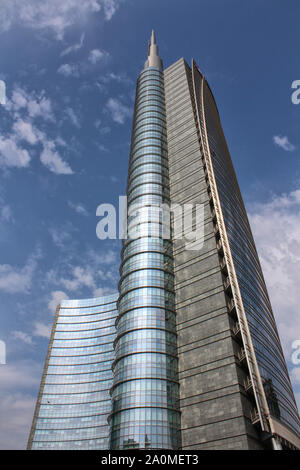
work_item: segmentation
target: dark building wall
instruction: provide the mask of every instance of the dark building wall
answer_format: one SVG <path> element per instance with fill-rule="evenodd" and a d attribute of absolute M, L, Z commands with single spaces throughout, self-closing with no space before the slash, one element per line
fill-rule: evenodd
<path fill-rule="evenodd" d="M 205 79 L 203 85 L 203 98 L 206 126 L 211 157 L 223 216 L 243 304 L 244 309 L 246 314 L 256 358 L 260 372 L 269 410 L 272 417 L 281 421 L 296 433 L 300 432 L 299 417 L 279 337 L 269 298 L 246 212 L 220 121 L 218 111 L 212 94 Z M 195 69 L 196 74 L 200 73 Z"/>
<path fill-rule="evenodd" d="M 238 362 L 237 355 L 239 345 L 232 337 L 232 321 L 228 313 L 212 217 L 194 113 L 193 95 L 191 70 L 182 59 L 165 70 L 165 89 L 169 166 L 170 184 L 170 196 L 172 203 L 184 203 L 204 204 L 204 246 L 198 251 L 186 250 L 184 240 L 175 240 L 174 245 L 174 260 L 178 345 L 182 442 L 182 449 L 236 449 L 263 448 L 257 440 L 258 435 L 249 418 L 251 403 L 243 389 L 242 382 L 245 375 Z"/>

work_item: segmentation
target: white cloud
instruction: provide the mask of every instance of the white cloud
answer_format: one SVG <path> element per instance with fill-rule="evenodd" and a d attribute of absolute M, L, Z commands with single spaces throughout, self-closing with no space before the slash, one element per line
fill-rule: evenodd
<path fill-rule="evenodd" d="M 31 158 L 27 150 L 21 147 L 20 141 L 23 141 L 33 146 L 39 143 L 43 146 L 40 156 L 41 162 L 53 172 L 57 174 L 72 174 L 73 172 L 69 165 L 62 159 L 56 148 L 56 144 L 61 146 L 62 139 L 49 140 L 44 132 L 40 131 L 33 123 L 34 119 L 42 117 L 46 120 L 54 120 L 52 109 L 52 105 L 50 99 L 45 97 L 44 90 L 39 94 L 33 92 L 29 93 L 24 89 L 18 87 L 13 90 L 11 99 L 7 104 L 7 108 L 12 114 L 15 119 L 12 128 L 12 134 L 5 138 L 0 136 L 0 166 L 5 167 L 25 167 L 29 165 Z M 21 118 L 20 111 L 25 115 L 25 119 Z"/>
<path fill-rule="evenodd" d="M 0 424 L 0 445 L 1 449 L 24 449 L 29 435 L 30 427 L 32 421 L 35 403 L 42 372 L 42 362 L 37 362 L 22 360 L 19 361 L 9 362 L 4 366 L 0 366 L 0 381 L 1 385 L 0 396 L 0 413 L 1 417 Z"/>
<path fill-rule="evenodd" d="M 9 204 L 7 204 L 2 194 L 3 192 L 1 186 L 0 188 L 0 221 L 2 224 L 6 222 L 12 222 L 14 219 L 12 210 Z"/>
<path fill-rule="evenodd" d="M 109 149 L 104 145 L 97 142 L 95 142 L 96 147 L 102 152 L 109 152 Z"/>
<path fill-rule="evenodd" d="M 99 130 L 101 131 L 99 131 L 101 135 L 105 135 L 110 133 L 111 132 L 111 128 L 108 126 L 104 126 L 104 127 Z"/>
<path fill-rule="evenodd" d="M 110 249 L 103 251 L 96 251 L 92 249 L 88 249 L 83 253 L 79 253 L 73 249 L 69 258 L 70 262 L 64 262 L 60 264 L 46 274 L 46 278 L 49 285 L 57 286 L 57 289 L 64 290 L 77 293 L 73 294 L 69 297 L 80 297 L 82 289 L 90 289 L 91 293 L 86 295 L 92 297 L 92 292 L 99 287 L 105 289 L 109 287 L 115 291 L 119 276 L 118 272 L 119 262 L 119 249 L 114 250 Z M 82 265 L 81 262 L 84 258 L 86 264 Z M 55 301 L 52 306 L 54 308 Z"/>
<path fill-rule="evenodd" d="M 78 266 L 74 266 L 76 267 L 72 267 L 72 279 L 62 278 L 60 279 L 60 283 L 68 290 L 72 291 L 77 290 L 83 287 L 95 288 L 95 284 L 94 275 L 90 267 L 85 267 L 85 268 Z"/>
<path fill-rule="evenodd" d="M 28 101 L 26 91 L 20 88 L 17 88 L 13 90 L 11 101 L 12 105 L 15 110 L 19 110 L 19 109 L 27 107 L 27 103 Z"/>
<path fill-rule="evenodd" d="M 51 101 L 43 96 L 38 99 L 40 100 L 33 99 L 29 99 L 27 106 L 29 115 L 34 118 L 37 117 L 43 117 L 43 119 L 46 119 L 53 120 L 52 109 Z"/>
<path fill-rule="evenodd" d="M 299 292 L 300 278 L 299 264 L 300 260 L 300 189 L 286 194 L 276 196 L 267 203 L 254 205 L 250 208 L 249 216 L 270 297 L 287 360 L 291 358 L 291 346 L 293 341 L 300 338 Z"/>
<path fill-rule="evenodd" d="M 93 297 L 100 297 L 108 295 L 111 295 L 116 292 L 110 288 L 106 287 L 102 288 L 96 288 L 93 292 Z"/>
<path fill-rule="evenodd" d="M 92 262 L 95 267 L 106 265 L 113 265 L 117 263 L 118 263 L 119 255 L 119 251 L 117 250 L 115 251 L 111 249 L 107 250 L 104 252 L 99 253 L 99 252 L 92 249 L 91 249 L 87 251 L 87 256 L 91 264 Z"/>
<path fill-rule="evenodd" d="M 123 124 L 127 118 L 131 117 L 132 113 L 132 109 L 122 104 L 119 100 L 114 98 L 110 98 L 107 103 L 106 106 L 107 110 L 110 112 L 112 119 L 116 122 L 120 124 Z"/>
<path fill-rule="evenodd" d="M 95 84 L 96 88 L 102 93 L 107 94 L 108 92 L 107 88 L 104 84 L 99 81 L 96 81 Z"/>
<path fill-rule="evenodd" d="M 101 127 L 102 121 L 99 119 L 97 119 L 94 124 L 96 128 L 99 132 L 101 135 L 105 135 L 111 132 L 111 128 L 109 126 L 105 126 Z"/>
<path fill-rule="evenodd" d="M 34 145 L 45 138 L 44 134 L 37 129 L 30 120 L 43 114 L 44 119 L 52 119 L 51 101 L 42 95 L 37 99 L 33 97 L 33 94 L 29 95 L 26 91 L 20 88 L 15 88 L 12 94 L 12 98 L 7 104 L 7 109 L 12 112 L 15 118 L 15 122 L 13 123 L 11 135 L 4 137 L 0 137 L 0 166 L 5 167 L 27 167 L 31 159 L 29 152 L 20 145 L 20 141 L 24 141 L 30 145 Z M 19 113 L 21 109 L 28 113 L 28 119 L 25 120 L 21 118 Z"/>
<path fill-rule="evenodd" d="M 16 390 L 21 388 L 25 389 L 29 389 L 39 384 L 41 377 L 40 373 L 41 371 L 41 364 L 26 360 L 19 360 L 21 361 L 7 362 L 6 366 L 0 368 L 0 374 L 1 390 Z"/>
<path fill-rule="evenodd" d="M 61 52 L 60 56 L 62 57 L 71 53 L 77 51 L 82 48 L 84 40 L 85 34 L 82 34 L 80 38 L 80 42 L 68 47 Z"/>
<path fill-rule="evenodd" d="M 13 125 L 13 130 L 19 140 L 20 139 L 24 140 L 27 142 L 32 145 L 34 145 L 38 142 L 40 138 L 40 134 L 38 130 L 34 128 L 32 124 L 19 118 Z"/>
<path fill-rule="evenodd" d="M 109 21 L 115 13 L 120 3 L 121 3 L 120 0 L 103 0 L 104 11 L 105 15 L 105 19 Z"/>
<path fill-rule="evenodd" d="M 5 204 L 1 205 L 1 200 L 0 203 L 0 220 L 3 221 L 8 222 L 13 220 L 13 217 L 11 207 L 7 204 Z"/>
<path fill-rule="evenodd" d="M 29 345 L 32 345 L 33 343 L 32 337 L 33 336 L 41 337 L 49 339 L 51 332 L 52 325 L 50 324 L 45 324 L 40 322 L 36 322 L 33 324 L 32 336 L 23 331 L 17 330 L 12 331 L 12 337 L 16 340 L 21 341 Z M 55 308 L 54 311 L 55 313 Z"/>
<path fill-rule="evenodd" d="M 36 395 L 31 395 L 27 393 L 19 392 L 16 393 L 17 386 L 19 389 L 19 384 L 16 384 L 16 387 L 9 392 L 2 392 L 0 395 L 0 412 L 1 416 L 0 429 L 0 449 L 5 450 L 25 450 L 29 434 L 36 401 Z"/>
<path fill-rule="evenodd" d="M 36 322 L 34 325 L 33 335 L 36 336 L 45 338 L 49 339 L 50 337 L 52 325 L 50 324 L 46 325 L 40 322 Z"/>
<path fill-rule="evenodd" d="M 104 270 L 100 269 L 97 271 L 98 277 L 99 275 L 100 280 L 105 281 L 116 281 L 116 273 L 108 269 Z"/>
<path fill-rule="evenodd" d="M 20 168 L 29 166 L 31 158 L 29 152 L 21 147 L 18 142 L 19 140 L 23 140 L 32 145 L 36 144 L 40 142 L 42 144 L 43 148 L 40 155 L 41 162 L 51 171 L 56 174 L 61 174 L 68 175 L 73 174 L 73 171 L 67 162 L 64 161 L 56 149 L 55 141 L 47 140 L 45 134 L 36 129 L 28 122 L 19 119 L 13 126 L 13 131 L 16 132 L 7 138 L 0 137 L 0 167 L 16 167 Z M 8 216 L 7 208 L 5 208 L 6 212 Z"/>
<path fill-rule="evenodd" d="M 69 146 L 68 145 L 66 141 L 62 138 L 59 135 L 57 138 L 56 136 L 55 143 L 57 145 L 65 148 Z"/>
<path fill-rule="evenodd" d="M 51 294 L 51 298 L 48 304 L 48 307 L 51 313 L 55 312 L 58 304 L 60 304 L 61 301 L 67 299 L 69 299 L 68 295 L 64 292 L 59 290 L 55 291 L 52 291 Z"/>
<path fill-rule="evenodd" d="M 86 216 L 90 215 L 82 203 L 75 204 L 70 201 L 68 203 L 69 207 L 70 207 L 75 210 L 78 214 L 85 216 Z"/>
<path fill-rule="evenodd" d="M 41 162 L 51 171 L 56 174 L 61 174 L 68 175 L 73 174 L 71 167 L 63 160 L 55 148 L 55 143 L 52 141 L 48 141 L 44 143 L 44 147 L 41 153 L 40 158 Z"/>
<path fill-rule="evenodd" d="M 79 23 L 87 19 L 89 14 L 101 12 L 100 11 L 103 6 L 104 17 L 108 22 L 115 13 L 121 0 L 83 0 L 79 3 L 78 0 L 25 0 L 4 1 L 2 0 L 0 4 L 0 30 L 5 31 L 9 30 L 13 25 L 21 25 L 25 27 L 37 30 L 52 31 L 58 40 L 62 39 L 66 30 L 73 25 Z"/>
<path fill-rule="evenodd" d="M 5 264 L 0 265 L 0 290 L 11 294 L 20 292 L 29 293 L 32 283 L 33 276 L 37 267 L 37 260 L 40 256 L 40 251 L 30 256 L 25 266 L 21 268 L 12 266 L 13 265 Z"/>
<path fill-rule="evenodd" d="M 57 246 L 62 249 L 70 245 L 72 239 L 72 235 L 71 233 L 73 229 L 73 227 L 70 223 L 65 225 L 58 228 L 56 227 L 49 228 L 49 232 L 51 236 L 53 243 Z"/>
<path fill-rule="evenodd" d="M 94 49 L 90 51 L 88 59 L 92 64 L 95 64 L 101 60 L 107 59 L 109 57 L 109 53 L 105 51 L 98 49 Z"/>
<path fill-rule="evenodd" d="M 289 142 L 289 140 L 287 136 L 283 136 L 277 135 L 275 136 L 273 136 L 273 142 L 278 146 L 284 150 L 287 151 L 294 151 L 296 148 L 293 144 Z"/>
<path fill-rule="evenodd" d="M 15 140 L 11 137 L 6 138 L 0 137 L 0 167 L 17 167 L 19 168 L 28 166 L 31 159 L 29 154 L 27 150 L 20 147 L 16 144 Z"/>
<path fill-rule="evenodd" d="M 110 58 L 110 54 L 103 50 L 98 49 L 94 49 L 89 52 L 88 59 L 89 65 L 87 62 L 67 63 L 61 64 L 57 70 L 57 72 L 65 77 L 73 77 L 77 78 L 81 76 L 89 70 L 91 66 L 90 64 L 94 65 L 101 61 L 105 62 Z"/>
<path fill-rule="evenodd" d="M 73 125 L 79 129 L 81 126 L 81 125 L 80 121 L 78 117 L 73 109 L 74 108 L 68 107 L 65 111 L 66 114 L 70 120 Z"/>
<path fill-rule="evenodd" d="M 14 339 L 19 340 L 27 344 L 33 344 L 32 339 L 32 337 L 28 334 L 22 331 L 17 330 L 12 332 L 12 335 Z"/>
<path fill-rule="evenodd" d="M 291 370 L 291 378 L 292 382 L 296 385 L 300 385 L 300 367 L 296 367 Z"/>
<path fill-rule="evenodd" d="M 34 93 L 28 94 L 23 88 L 15 88 L 12 94 L 12 98 L 7 108 L 14 113 L 16 119 L 12 127 L 13 132 L 11 136 L 5 139 L 0 137 L 0 166 L 15 166 L 20 167 L 28 166 L 30 160 L 30 156 L 27 150 L 20 147 L 19 141 L 24 141 L 31 145 L 42 144 L 42 150 L 40 156 L 41 162 L 51 171 L 57 174 L 73 174 L 71 167 L 62 158 L 56 149 L 56 145 L 65 146 L 65 142 L 61 139 L 49 140 L 44 132 L 40 131 L 33 123 L 33 119 L 42 116 L 47 120 L 53 120 L 52 108 L 51 101 L 44 96 L 44 92 L 40 93 L 39 97 Z M 68 115 L 73 121 L 74 125 L 79 125 L 77 117 L 72 109 L 68 107 Z M 20 109 L 28 113 L 26 119 L 21 118 L 19 113 Z"/>
<path fill-rule="evenodd" d="M 8 101 L 6 106 L 7 110 L 14 112 L 16 117 L 18 117 L 18 113 L 21 109 L 27 112 L 30 118 L 34 118 L 41 117 L 46 120 L 54 121 L 54 118 L 52 110 L 52 104 L 50 99 L 45 97 L 45 92 L 43 89 L 40 93 L 30 92 L 20 87 L 15 87 L 12 93 L 11 100 Z"/>
<path fill-rule="evenodd" d="M 112 81 L 116 81 L 116 82 L 128 85 L 132 85 L 134 83 L 132 79 L 128 76 L 126 72 L 117 73 L 117 74 L 113 72 L 110 72 L 105 75 L 101 77 L 99 77 L 99 79 L 101 82 L 106 84 L 111 82 Z"/>
<path fill-rule="evenodd" d="M 79 68 L 78 64 L 71 64 L 65 63 L 60 66 L 57 71 L 59 73 L 66 77 L 72 76 L 77 77 L 79 76 Z"/>

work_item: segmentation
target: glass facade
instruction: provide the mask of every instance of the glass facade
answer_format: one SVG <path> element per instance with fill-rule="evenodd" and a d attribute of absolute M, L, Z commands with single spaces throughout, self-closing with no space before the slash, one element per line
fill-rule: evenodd
<path fill-rule="evenodd" d="M 138 449 L 269 449 L 271 440 L 279 440 L 282 446 L 300 448 L 298 412 L 271 306 L 250 227 L 212 93 L 204 77 L 194 62 L 191 69 L 182 58 L 163 72 L 153 32 L 146 63 L 137 83 L 127 188 L 127 239 L 123 240 L 118 294 L 92 299 L 62 301 L 56 313 L 28 445 L 29 449 L 110 449 L 115 450 Z M 178 204 L 202 204 L 204 209 L 204 247 L 194 251 L 187 250 L 182 239 L 165 236 L 162 205 L 170 207 L 172 202 Z"/>
<path fill-rule="evenodd" d="M 220 204 L 220 209 L 225 228 L 237 282 L 251 337 L 251 341 L 254 349 L 254 359 L 257 363 L 265 397 L 267 402 L 267 414 L 292 430 L 298 436 L 300 432 L 299 416 L 275 321 L 250 226 L 220 121 L 219 115 L 215 101 L 209 86 L 196 65 L 194 64 L 195 95 L 200 119 L 200 129 L 205 148 L 206 136 L 208 145 L 216 187 Z M 229 302 L 233 297 L 228 275 L 231 266 L 227 266 L 223 271 L 227 297 Z M 215 225 L 216 238 L 223 242 L 218 232 L 218 216 Z M 213 183 L 212 178 L 208 176 L 208 191 Z M 258 400 L 257 407 L 262 406 Z M 221 256 L 220 260 L 226 260 Z"/>
<path fill-rule="evenodd" d="M 170 240 L 162 240 L 162 218 L 160 214 L 155 224 L 155 207 L 164 203 L 169 205 L 169 187 L 163 73 L 159 67 L 146 66 L 138 78 L 127 191 L 128 199 L 128 225 L 129 237 L 123 244 L 120 274 L 118 309 L 119 315 L 116 323 L 117 335 L 115 342 L 115 360 L 113 365 L 114 379 L 112 390 L 113 410 L 111 417 L 111 449 L 143 448 L 154 449 L 178 449 L 180 445 L 180 418 L 178 399 L 177 346 L 172 245 Z"/>
<path fill-rule="evenodd" d="M 38 400 L 28 447 L 32 449 L 55 449 L 59 450 L 82 449 L 107 449 L 109 441 L 109 427 L 107 419 L 111 411 L 111 401 L 109 391 L 112 384 L 112 363 L 114 358 L 113 343 L 115 336 L 115 321 L 117 314 L 116 305 L 117 295 L 81 300 L 63 300 L 57 311 L 52 333 Z"/>

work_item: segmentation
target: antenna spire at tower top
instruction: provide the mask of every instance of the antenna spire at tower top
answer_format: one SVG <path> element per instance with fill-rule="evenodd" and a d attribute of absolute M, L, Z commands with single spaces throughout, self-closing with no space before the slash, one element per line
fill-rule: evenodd
<path fill-rule="evenodd" d="M 156 41 L 155 32 L 153 28 L 151 35 L 151 37 L 150 44 L 152 45 L 156 44 Z"/>
<path fill-rule="evenodd" d="M 143 68 L 153 67 L 160 68 L 158 69 L 162 70 L 162 61 L 158 53 L 158 47 L 156 42 L 156 38 L 154 30 L 152 30 L 150 41 L 150 43 L 148 47 L 148 58 L 146 62 L 145 63 L 145 67 Z"/>

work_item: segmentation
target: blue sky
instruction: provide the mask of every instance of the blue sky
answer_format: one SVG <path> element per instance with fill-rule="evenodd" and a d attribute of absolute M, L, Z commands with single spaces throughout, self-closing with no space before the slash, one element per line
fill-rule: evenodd
<path fill-rule="evenodd" d="M 300 368 L 291 363 L 292 343 L 300 338 L 299 292 L 300 230 L 300 193 L 299 146 L 300 107 L 291 102 L 292 82 L 300 78 L 298 45 L 300 4 L 297 0 L 191 0 L 187 1 L 171 0 L 64 0 L 2 0 L 0 4 L 0 78 L 6 82 L 8 103 L 0 107 L 0 340 L 5 341 L 7 349 L 7 365 L 0 365 L 0 448 L 24 449 L 27 440 L 56 304 L 63 298 L 83 298 L 112 292 L 117 288 L 120 246 L 118 241 L 99 241 L 96 236 L 96 207 L 102 203 L 117 204 L 119 195 L 125 194 L 130 138 L 136 79 L 146 58 L 147 43 L 152 27 L 156 30 L 161 55 L 166 67 L 182 56 L 189 62 L 194 58 L 206 76 L 215 95 L 226 136 L 250 218 L 296 393 L 300 398 Z"/>

